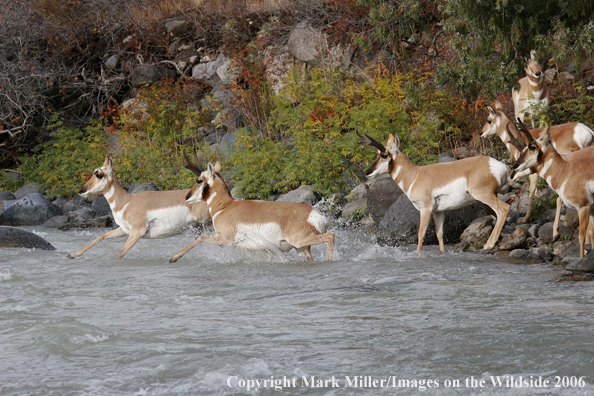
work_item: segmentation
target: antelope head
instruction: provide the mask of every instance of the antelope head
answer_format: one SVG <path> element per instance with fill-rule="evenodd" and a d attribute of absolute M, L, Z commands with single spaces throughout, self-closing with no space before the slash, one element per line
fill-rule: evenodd
<path fill-rule="evenodd" d="M 487 104 L 483 107 L 486 108 L 489 113 L 486 122 L 483 127 L 481 137 L 484 138 L 497 134 L 498 128 L 502 121 L 500 111 L 503 109 L 501 104 L 497 99 L 491 104 Z"/>
<path fill-rule="evenodd" d="M 544 61 L 542 65 L 537 62 L 536 57 L 536 51 L 532 50 L 530 54 L 530 58 L 527 63 L 526 72 L 527 75 L 536 79 L 540 82 L 544 79 L 545 75 L 545 71 L 547 64 L 547 60 Z"/>
<path fill-rule="evenodd" d="M 101 168 L 96 168 L 93 172 L 91 177 L 82 187 L 79 193 L 81 196 L 86 197 L 95 194 L 101 193 L 105 190 L 107 186 L 111 185 L 114 176 L 113 173 L 113 161 L 107 154 L 104 163 Z"/>
<path fill-rule="evenodd" d="M 376 159 L 374 161 L 366 171 L 366 175 L 370 178 L 389 172 L 391 162 L 394 161 L 399 153 L 400 141 L 398 136 L 390 134 L 387 143 L 386 147 L 376 140 L 372 138 L 366 133 L 364 137 L 358 134 L 361 140 L 358 143 L 374 149 L 377 153 Z"/>
<path fill-rule="evenodd" d="M 215 178 L 221 173 L 221 165 L 218 160 L 215 164 L 209 163 L 207 169 L 199 174 L 196 180 L 196 184 L 192 187 L 186 196 L 186 202 L 189 204 L 193 204 L 202 201 L 207 201 L 213 195 L 212 190 L 214 186 Z"/>
<path fill-rule="evenodd" d="M 542 156 L 547 153 L 550 136 L 550 127 L 547 123 L 540 133 L 539 138 L 535 139 L 532 136 L 526 129 L 521 129 L 521 132 L 526 136 L 527 144 L 522 150 L 518 159 L 513 166 L 515 172 L 522 172 L 531 168 L 541 162 Z"/>

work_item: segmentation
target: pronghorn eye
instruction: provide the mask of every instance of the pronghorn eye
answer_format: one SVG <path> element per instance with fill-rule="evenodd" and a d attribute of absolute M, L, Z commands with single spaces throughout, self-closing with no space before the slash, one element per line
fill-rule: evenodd
<path fill-rule="evenodd" d="M 529 146 L 529 150 L 532 151 L 536 150 L 536 147 L 532 146 Z"/>
<path fill-rule="evenodd" d="M 105 176 L 101 173 L 96 173 L 96 177 L 99 179 L 101 179 Z"/>
<path fill-rule="evenodd" d="M 384 159 L 388 158 L 388 155 L 386 154 L 380 154 L 380 157 Z"/>
<path fill-rule="evenodd" d="M 487 123 L 490 124 L 493 122 L 491 120 L 487 120 Z"/>
<path fill-rule="evenodd" d="M 202 179 L 198 179 L 195 181 L 199 184 L 202 184 L 203 182 L 203 180 Z"/>

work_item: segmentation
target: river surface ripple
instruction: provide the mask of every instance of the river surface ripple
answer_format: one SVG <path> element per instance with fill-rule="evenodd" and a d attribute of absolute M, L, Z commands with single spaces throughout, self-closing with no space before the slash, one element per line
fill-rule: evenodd
<path fill-rule="evenodd" d="M 438 251 L 432 245 L 419 255 L 410 248 L 379 247 L 372 236 L 361 232 L 337 231 L 335 261 L 325 262 L 325 247 L 314 247 L 314 262 L 307 262 L 293 254 L 278 256 L 204 244 L 195 248 L 174 265 L 167 259 L 194 239 L 192 231 L 169 239 L 140 241 L 122 260 L 116 257 L 125 239 L 103 241 L 76 260 L 65 256 L 85 245 L 105 230 L 61 231 L 39 227 L 23 227 L 42 236 L 58 249 L 52 252 L 30 249 L 0 249 L 0 395 L 157 395 L 294 394 L 301 395 L 420 394 L 419 381 L 434 380 L 439 387 L 425 390 L 425 394 L 461 395 L 488 394 L 556 394 L 579 395 L 594 394 L 594 282 L 547 282 L 562 270 L 549 264 L 516 265 L 496 256 Z M 515 376 L 549 379 L 549 388 L 492 386 L 491 376 Z M 409 387 L 346 386 L 357 376 L 379 379 L 409 379 Z M 247 389 L 247 380 L 296 379 L 296 387 Z M 302 380 L 335 379 L 339 387 L 316 387 Z M 487 382 L 483 388 L 465 386 L 466 378 Z M 566 387 L 554 388 L 557 378 L 566 377 Z M 571 377 L 583 379 L 583 386 L 570 386 Z M 447 388 L 445 384 L 460 381 L 460 388 Z"/>

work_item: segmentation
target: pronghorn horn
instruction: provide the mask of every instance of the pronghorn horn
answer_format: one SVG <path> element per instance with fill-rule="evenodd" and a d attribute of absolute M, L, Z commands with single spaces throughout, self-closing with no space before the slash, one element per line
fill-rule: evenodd
<path fill-rule="evenodd" d="M 362 135 L 357 132 L 357 134 L 361 140 L 358 143 L 375 149 L 380 151 L 381 152 L 385 152 L 386 150 L 384 146 L 379 142 L 371 137 L 367 134 L 366 133 L 364 138 Z"/>
<path fill-rule="evenodd" d="M 200 166 L 199 163 L 200 162 L 197 157 L 195 150 L 193 154 L 194 160 L 194 162 L 190 161 L 185 151 L 183 152 L 186 163 L 184 166 L 198 176 L 200 176 L 201 175 L 203 171 Z"/>
<path fill-rule="evenodd" d="M 515 127 L 518 132 L 519 137 L 520 136 L 519 131 L 523 132 L 526 137 L 528 143 L 529 143 L 535 140 L 534 139 L 527 127 L 521 120 L 520 118 L 517 118 L 517 120 L 514 124 Z"/>
<path fill-rule="evenodd" d="M 510 138 L 511 139 L 507 142 L 513 145 L 518 151 L 522 151 L 526 145 L 525 141 L 521 138 L 521 135 L 519 130 L 517 126 L 515 126 L 516 131 L 517 135 L 512 134 L 509 128 L 509 124 L 512 122 L 508 122 L 506 125 L 506 129 Z"/>

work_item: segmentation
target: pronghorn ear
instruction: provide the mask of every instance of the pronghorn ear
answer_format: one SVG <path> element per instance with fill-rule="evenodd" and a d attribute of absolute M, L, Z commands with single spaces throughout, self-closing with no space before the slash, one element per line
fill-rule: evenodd
<path fill-rule="evenodd" d="M 108 155 L 107 154 L 103 165 L 101 166 L 107 169 L 112 170 L 113 168 L 113 162 L 110 156 Z"/>
<path fill-rule="evenodd" d="M 494 103 L 495 110 L 502 110 L 503 107 L 502 106 L 501 102 L 499 100 L 495 100 Z"/>
<path fill-rule="evenodd" d="M 214 173 L 214 166 L 210 161 L 207 166 L 206 176 L 210 178 L 211 177 L 213 177 Z"/>
<path fill-rule="evenodd" d="M 545 123 L 545 125 L 542 131 L 541 131 L 539 135 L 539 139 L 541 142 L 542 146 L 546 147 L 549 141 L 550 137 L 550 127 L 548 123 Z"/>
<path fill-rule="evenodd" d="M 488 111 L 491 116 L 495 117 L 496 113 L 494 109 L 490 105 L 486 105 L 486 107 Z"/>
<path fill-rule="evenodd" d="M 221 165 L 220 161 L 217 160 L 214 166 L 214 172 L 220 174 L 221 170 Z"/>
<path fill-rule="evenodd" d="M 534 61 L 536 61 L 536 51 L 534 48 L 532 51 L 531 49 L 530 55 L 530 59 Z"/>
<path fill-rule="evenodd" d="M 387 151 L 391 153 L 394 157 L 395 156 L 400 146 L 400 140 L 397 135 L 392 135 L 391 133 L 388 138 L 388 140 L 386 146 Z"/>

